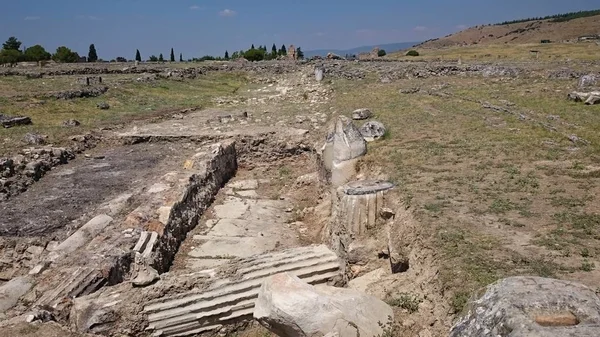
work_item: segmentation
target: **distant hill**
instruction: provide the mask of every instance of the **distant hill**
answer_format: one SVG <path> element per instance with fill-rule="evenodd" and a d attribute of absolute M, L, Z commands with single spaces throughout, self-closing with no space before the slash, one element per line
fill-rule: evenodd
<path fill-rule="evenodd" d="M 407 49 L 419 43 L 420 42 L 401 42 L 403 43 L 382 44 L 378 45 L 364 46 L 359 47 L 345 50 L 333 49 L 325 49 L 305 51 L 304 52 L 305 57 L 321 56 L 325 56 L 329 53 L 333 53 L 341 56 L 345 56 L 346 54 L 353 55 L 357 55 L 363 52 L 370 52 L 373 48 L 378 47 L 384 50 L 389 53 L 401 50 Z"/>
<path fill-rule="evenodd" d="M 423 42 L 417 47 L 426 48 L 438 48 L 463 45 L 488 44 L 518 44 L 539 43 L 544 40 L 555 42 L 576 41 L 578 37 L 600 35 L 600 10 L 561 14 L 540 18 L 533 18 L 509 21 L 493 25 L 485 25 L 472 27 L 454 34 L 448 35 L 444 37 Z"/>

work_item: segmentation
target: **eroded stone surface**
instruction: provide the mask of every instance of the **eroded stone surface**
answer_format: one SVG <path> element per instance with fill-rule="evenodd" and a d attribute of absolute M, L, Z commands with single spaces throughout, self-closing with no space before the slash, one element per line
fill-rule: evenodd
<path fill-rule="evenodd" d="M 368 337 L 381 336 L 384 326 L 393 321 L 393 311 L 389 306 L 380 300 L 355 290 L 325 286 L 313 287 L 294 276 L 286 273 L 282 273 L 271 277 L 264 281 L 259 293 L 254 312 L 254 318 L 271 331 L 282 337 L 303 336 L 323 336 L 331 333 L 349 337 L 354 336 Z"/>
<path fill-rule="evenodd" d="M 536 277 L 511 277 L 499 281 L 489 286 L 485 294 L 480 298 L 470 303 L 468 313 L 451 330 L 450 337 L 492 337 L 500 336 L 523 337 L 554 336 L 558 337 L 575 336 L 600 336 L 600 299 L 593 290 L 581 284 L 568 281 Z"/>

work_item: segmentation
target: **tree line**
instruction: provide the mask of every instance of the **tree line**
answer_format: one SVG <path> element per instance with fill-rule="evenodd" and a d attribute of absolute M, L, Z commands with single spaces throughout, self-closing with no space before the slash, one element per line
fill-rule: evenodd
<path fill-rule="evenodd" d="M 550 20 L 550 22 L 564 22 L 580 18 L 593 16 L 600 15 L 600 10 L 590 10 L 588 11 L 582 11 L 565 13 L 561 14 L 557 14 L 543 17 L 538 17 L 522 19 L 509 21 L 504 21 L 498 25 L 505 25 L 533 21 Z"/>
<path fill-rule="evenodd" d="M 92 62 L 103 61 L 98 58 L 97 51 L 95 45 L 90 44 L 88 54 L 84 61 L 82 57 L 77 53 L 65 46 L 59 46 L 53 54 L 49 53 L 42 45 L 37 45 L 27 48 L 21 48 L 22 42 L 15 37 L 10 37 L 2 46 L 0 53 L 0 64 L 15 64 L 19 62 L 33 62 L 54 60 L 55 62 L 68 63 L 73 63 L 82 61 L 87 62 Z M 261 45 L 257 48 L 253 45 L 247 50 L 234 51 L 231 56 L 227 50 L 222 58 L 208 55 L 198 58 L 189 59 L 188 61 L 228 60 L 244 58 L 250 61 L 272 60 L 283 56 L 287 56 L 288 52 L 285 44 L 278 48 L 273 44 L 270 53 L 266 46 Z M 152 55 L 146 60 L 152 62 L 165 62 L 162 52 L 159 56 Z M 176 62 L 175 50 L 171 47 L 169 58 L 169 62 Z M 298 59 L 304 59 L 304 54 L 299 46 L 295 51 Z M 137 48 L 134 60 L 142 62 L 142 55 Z M 129 61 L 124 57 L 118 57 L 110 61 L 125 62 Z M 184 61 L 182 52 L 179 56 L 180 63 Z"/>
<path fill-rule="evenodd" d="M 288 56 L 288 51 L 285 45 L 283 45 L 278 49 L 275 44 L 272 45 L 270 53 L 266 46 L 260 45 L 256 48 L 253 43 L 248 50 L 235 51 L 231 54 L 226 50 L 223 57 L 218 57 L 207 55 L 200 58 L 195 58 L 191 61 L 223 60 L 233 60 L 243 58 L 249 61 L 273 60 L 279 57 Z M 295 49 L 297 59 L 304 59 L 304 54 L 300 46 Z"/>

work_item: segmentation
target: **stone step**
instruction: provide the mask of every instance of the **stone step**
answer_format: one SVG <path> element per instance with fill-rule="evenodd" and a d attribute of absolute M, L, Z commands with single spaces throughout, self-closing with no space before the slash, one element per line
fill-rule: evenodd
<path fill-rule="evenodd" d="M 196 334 L 209 328 L 213 329 L 223 324 L 233 323 L 251 317 L 256 299 L 261 286 L 265 279 L 272 275 L 284 272 L 288 272 L 300 278 L 309 283 L 323 283 L 341 275 L 342 264 L 335 254 L 323 246 L 293 248 L 284 252 L 266 254 L 232 262 L 244 266 L 247 261 L 252 266 L 239 269 L 231 278 L 238 281 L 224 280 L 215 282 L 212 287 L 202 293 L 188 293 L 152 301 L 145 306 L 143 312 L 148 317 L 148 330 L 153 331 L 155 335 L 166 336 L 184 336 Z"/>

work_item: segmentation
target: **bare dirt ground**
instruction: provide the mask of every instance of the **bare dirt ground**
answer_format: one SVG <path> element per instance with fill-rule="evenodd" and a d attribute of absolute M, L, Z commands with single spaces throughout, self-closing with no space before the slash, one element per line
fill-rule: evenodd
<path fill-rule="evenodd" d="M 0 225 L 2 236 L 40 236 L 58 241 L 90 219 L 95 207 L 114 198 L 123 193 L 143 187 L 150 181 L 159 176 L 171 165 L 184 162 L 186 150 L 180 146 L 172 144 L 140 144 L 135 146 L 98 148 L 88 152 L 89 158 L 83 156 L 57 168 L 25 192 L 0 205 L 0 211 L 3 215 Z"/>
<path fill-rule="evenodd" d="M 306 147 L 317 148 L 324 142 L 328 121 L 339 114 L 349 116 L 355 108 L 369 108 L 388 130 L 384 138 L 369 144 L 368 153 L 360 162 L 359 178 L 387 178 L 397 185 L 389 194 L 389 204 L 396 212 L 391 239 L 401 242 L 411 267 L 403 273 L 392 274 L 385 254 L 376 249 L 360 263 L 351 266 L 351 278 L 378 273 L 366 291 L 387 301 L 395 309 L 396 325 L 390 333 L 399 336 L 444 336 L 469 299 L 487 284 L 509 275 L 535 275 L 580 281 L 595 289 L 600 281 L 599 240 L 600 210 L 596 201 L 600 180 L 600 105 L 589 106 L 565 100 L 568 93 L 577 88 L 577 78 L 557 78 L 547 75 L 557 70 L 556 64 L 538 62 L 513 64 L 507 61 L 493 67 L 519 68 L 519 72 L 493 73 L 460 71 L 455 75 L 432 74 L 426 62 L 326 64 L 326 80 L 318 85 L 312 78 L 312 63 L 289 72 L 210 73 L 180 82 L 162 78 L 148 84 L 129 79 L 109 90 L 106 96 L 65 101 L 50 101 L 23 109 L 23 100 L 13 100 L 9 94 L 0 98 L 0 110 L 5 113 L 31 115 L 35 124 L 2 131 L 2 153 L 12 155 L 22 147 L 21 139 L 25 132 L 42 132 L 59 145 L 71 135 L 100 128 L 106 138 L 144 137 L 146 130 L 154 134 L 182 132 L 183 138 L 171 143 L 155 138 L 154 142 L 131 145 L 107 143 L 48 173 L 25 192 L 0 203 L 0 232 L 4 235 L 58 239 L 87 220 L 86 215 L 99 205 L 125 192 L 141 187 L 173 166 L 181 166 L 199 142 L 240 134 L 268 138 L 279 130 L 306 130 Z M 257 190 L 262 199 L 287 200 L 293 205 L 286 223 L 304 223 L 296 229 L 300 244 L 320 242 L 328 190 L 307 175 L 317 171 L 312 157 L 306 152 L 299 156 L 242 158 L 235 180 L 268 179 L 270 183 L 261 185 Z M 388 239 L 381 228 L 368 233 L 375 247 L 385 247 Z M 573 64 L 571 71 L 599 73 L 598 63 Z M 73 130 L 60 127 L 66 117 L 81 118 L 83 127 Z M 237 336 L 267 336 L 267 331 L 255 325 Z M 0 78 L 0 88 L 25 79 Z M 101 101 L 111 102 L 111 110 L 97 110 L 94 106 Z M 12 328 L 16 336 L 30 336 L 28 328 Z M 199 106 L 211 109 L 181 113 L 174 111 Z M 184 254 L 193 248 L 188 240 L 179 253 Z M 185 266 L 181 256 L 175 261 L 175 269 Z M 223 190 L 213 205 L 219 205 L 225 197 Z M 116 81 L 117 75 L 105 75 L 107 82 Z M 209 210 L 200 223 L 212 218 Z M 72 83 L 56 75 L 57 82 Z M 201 228 L 189 234 L 202 234 Z"/>

